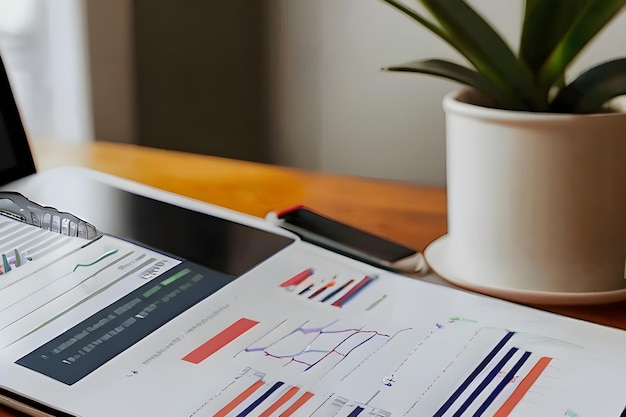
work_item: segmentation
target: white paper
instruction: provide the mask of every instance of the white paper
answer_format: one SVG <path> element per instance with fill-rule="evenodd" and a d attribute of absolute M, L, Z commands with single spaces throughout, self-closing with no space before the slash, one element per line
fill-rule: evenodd
<path fill-rule="evenodd" d="M 211 416 L 215 415 L 294 416 L 549 416 L 590 417 L 619 415 L 626 405 L 623 376 L 626 372 L 625 332 L 386 272 L 299 241 L 178 316 L 71 385 L 13 363 L 118 298 L 148 282 L 171 282 L 168 272 L 178 261 L 106 235 L 99 241 L 82 248 L 73 241 L 0 277 L 0 386 L 67 412 L 84 416 Z M 340 306 L 332 305 L 365 277 L 375 278 Z M 289 279 L 311 268 L 311 272 L 297 285 L 284 285 Z M 162 262 L 169 265 L 146 277 L 145 272 Z M 352 282 L 332 297 L 326 297 L 347 282 Z M 99 262 L 75 269 L 77 264 L 88 264 L 105 255 Z M 82 366 L 80 357 L 66 366 Z M 327 286 L 320 294 L 310 297 L 320 288 Z"/>

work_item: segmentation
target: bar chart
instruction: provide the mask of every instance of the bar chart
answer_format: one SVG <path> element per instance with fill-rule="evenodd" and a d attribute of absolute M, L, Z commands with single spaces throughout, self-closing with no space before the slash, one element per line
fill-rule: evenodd
<path fill-rule="evenodd" d="M 391 417 L 391 413 L 365 404 L 358 403 L 337 395 L 317 394 L 300 386 L 283 381 L 270 379 L 265 373 L 251 368 L 245 368 L 228 383 L 223 389 L 207 402 L 205 406 L 196 415 L 202 417 L 226 417 L 233 416 L 244 417 L 248 416 L 263 417 L 277 416 L 282 417 L 298 416 L 325 417 L 329 416 L 342 417 L 368 416 L 373 417 Z"/>
<path fill-rule="evenodd" d="M 354 416 L 358 415 L 459 417 L 464 416 L 534 416 L 547 410 L 557 415 L 577 415 L 568 408 L 567 388 L 576 378 L 576 363 L 582 356 L 582 348 L 554 338 L 492 327 L 483 327 L 476 321 L 452 317 L 432 325 L 382 330 L 374 326 L 359 326 L 339 321 L 321 322 L 312 319 L 301 323 L 285 320 L 262 331 L 253 342 L 234 354 L 233 358 L 255 364 L 256 372 L 250 368 L 226 387 L 230 395 L 220 395 L 221 401 L 210 401 L 212 412 L 220 403 L 220 416 L 245 416 L 249 406 L 257 410 L 251 415 L 279 416 L 296 403 L 299 393 L 308 392 L 298 403 L 304 407 L 295 415 L 318 416 Z M 248 318 L 240 318 L 181 359 L 193 363 L 199 363 L 217 351 L 233 344 L 244 334 L 251 337 L 259 322 Z M 256 413 L 261 405 L 274 404 L 261 414 Z M 284 377 L 286 368 L 294 382 L 290 385 Z M 301 404 L 306 397 L 307 407 Z"/>

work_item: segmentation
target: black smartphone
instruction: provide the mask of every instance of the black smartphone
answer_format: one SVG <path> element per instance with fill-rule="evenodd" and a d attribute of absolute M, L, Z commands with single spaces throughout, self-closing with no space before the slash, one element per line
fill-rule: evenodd
<path fill-rule="evenodd" d="M 426 271 L 426 263 L 422 253 L 387 239 L 343 223 L 322 214 L 304 206 L 300 205 L 283 210 L 269 212 L 266 216 L 267 221 L 294 233 L 304 240 L 325 248 L 376 266 L 395 271 L 413 273 Z"/>

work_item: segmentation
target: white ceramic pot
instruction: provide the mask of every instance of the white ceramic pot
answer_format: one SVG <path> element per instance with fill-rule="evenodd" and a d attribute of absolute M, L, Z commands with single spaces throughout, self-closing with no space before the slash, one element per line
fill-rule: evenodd
<path fill-rule="evenodd" d="M 616 292 L 624 296 L 626 285 L 626 113 L 591 115 L 551 114 L 507 111 L 475 105 L 479 97 L 473 90 L 461 90 L 445 97 L 447 164 L 448 234 L 436 244 L 445 246 L 445 255 L 441 253 L 441 246 L 432 263 L 433 269 L 445 269 L 444 275 L 458 275 L 452 279 L 480 287 L 532 292 L 577 293 Z M 455 266 L 441 266 L 442 261 Z"/>

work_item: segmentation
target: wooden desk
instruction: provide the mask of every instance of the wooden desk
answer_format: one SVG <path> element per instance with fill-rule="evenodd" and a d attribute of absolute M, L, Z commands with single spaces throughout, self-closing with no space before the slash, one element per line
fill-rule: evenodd
<path fill-rule="evenodd" d="M 302 203 L 313 207 L 335 218 L 422 250 L 433 240 L 446 232 L 446 203 L 444 190 L 417 186 L 405 183 L 312 172 L 206 156 L 102 142 L 82 144 L 70 144 L 59 142 L 37 141 L 32 143 L 39 171 L 62 165 L 80 165 L 157 187 L 189 197 L 261 217 L 270 210 Z M 547 310 L 626 330 L 626 302 L 609 305 L 577 307 L 536 306 Z M 11 411 L 0 408 L 0 417 L 19 415 Z"/>

